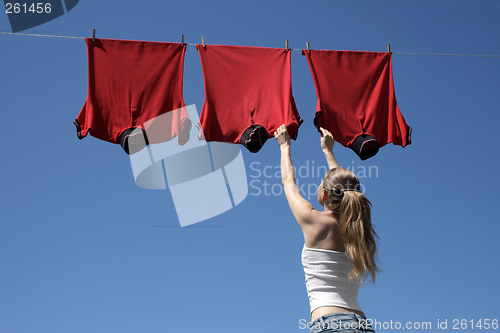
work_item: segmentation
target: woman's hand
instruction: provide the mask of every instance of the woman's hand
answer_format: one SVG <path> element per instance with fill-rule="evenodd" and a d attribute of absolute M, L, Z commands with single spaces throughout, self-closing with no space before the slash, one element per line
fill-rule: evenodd
<path fill-rule="evenodd" d="M 330 151 L 332 150 L 335 142 L 335 139 L 334 139 L 332 134 L 327 130 L 321 127 L 320 126 L 321 134 L 321 147 L 323 151 L 327 150 Z"/>
<path fill-rule="evenodd" d="M 280 149 L 284 145 L 289 147 L 290 145 L 290 138 L 289 134 L 285 125 L 283 124 L 275 131 L 274 135 L 277 142 L 280 147 Z"/>
<path fill-rule="evenodd" d="M 333 153 L 333 148 L 335 141 L 332 134 L 327 130 L 321 127 L 320 126 L 321 134 L 322 134 L 321 139 L 321 147 L 322 149 L 328 164 L 329 168 L 330 169 L 339 167 L 339 166 Z"/>

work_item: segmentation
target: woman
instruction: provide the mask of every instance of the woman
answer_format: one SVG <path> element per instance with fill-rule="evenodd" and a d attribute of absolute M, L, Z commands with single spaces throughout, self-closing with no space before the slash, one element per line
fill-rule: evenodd
<path fill-rule="evenodd" d="M 318 211 L 306 200 L 301 195 L 298 187 L 295 182 L 295 174 L 290 155 L 290 137 L 284 124 L 274 133 L 281 150 L 281 170 L 284 189 L 291 210 L 303 232 L 305 242 L 302 254 L 302 261 L 306 278 L 306 285 L 311 307 L 311 320 L 310 333 L 331 332 L 373 332 L 357 301 L 357 293 L 362 280 L 368 276 L 373 282 L 378 269 L 376 262 L 376 244 L 374 239 L 378 237 L 372 227 L 370 216 L 370 203 L 361 192 L 359 180 L 353 172 L 339 167 L 332 150 L 335 141 L 331 133 L 321 127 L 321 146 L 329 166 L 329 170 L 318 188 L 318 201 L 324 208 L 323 212 Z"/>

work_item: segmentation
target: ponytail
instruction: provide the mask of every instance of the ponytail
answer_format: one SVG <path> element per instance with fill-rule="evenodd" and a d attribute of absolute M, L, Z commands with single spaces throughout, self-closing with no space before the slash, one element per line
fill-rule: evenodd
<path fill-rule="evenodd" d="M 348 279 L 362 279 L 368 276 L 373 283 L 379 270 L 376 260 L 377 249 L 376 240 L 378 236 L 374 230 L 371 221 L 371 202 L 359 191 L 360 185 L 359 181 L 354 173 L 349 170 L 342 168 L 335 168 L 328 171 L 323 181 L 323 188 L 328 192 L 329 203 L 328 205 L 331 210 L 339 214 L 339 229 L 344 243 L 345 251 L 351 262 L 351 272 Z"/>
<path fill-rule="evenodd" d="M 348 279 L 360 279 L 369 275 L 371 282 L 374 282 L 376 275 L 379 270 L 376 261 L 376 243 L 375 238 L 379 237 L 373 229 L 371 222 L 371 204 L 369 200 L 365 198 L 363 194 L 353 191 L 345 191 L 339 208 L 340 226 L 340 230 L 347 256 L 351 259 L 352 269 Z"/>

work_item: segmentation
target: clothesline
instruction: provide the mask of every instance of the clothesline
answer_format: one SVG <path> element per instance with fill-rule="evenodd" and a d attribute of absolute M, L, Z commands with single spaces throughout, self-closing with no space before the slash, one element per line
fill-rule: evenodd
<path fill-rule="evenodd" d="M 131 154 L 149 144 L 168 142 L 177 136 L 180 146 L 187 142 L 192 126 L 183 104 L 183 73 L 185 48 L 178 43 L 161 43 L 126 40 L 87 38 L 89 86 L 99 89 L 89 89 L 85 103 L 74 122 L 80 140 L 89 134 L 101 140 L 121 145 L 127 154 Z M 222 142 L 240 144 L 253 153 L 257 153 L 281 125 L 285 124 L 291 139 L 296 139 L 299 128 L 303 122 L 292 96 L 291 53 L 282 48 L 221 45 L 212 44 L 202 48 L 203 42 L 198 49 L 203 75 L 205 102 L 200 115 L 194 116 L 199 132 L 198 136 L 208 142 Z M 396 102 L 392 73 L 391 58 L 387 52 L 303 51 L 308 62 L 321 110 L 315 113 L 315 126 L 330 131 L 341 145 L 351 148 L 363 160 L 374 156 L 381 147 L 391 142 L 404 147 L 411 143 L 411 128 L 406 124 Z M 165 110 L 172 110 L 165 120 Z M 345 53 L 339 60 L 338 53 Z"/>
<path fill-rule="evenodd" d="M 500 58 L 500 55 L 489 55 L 467 54 L 456 54 L 434 53 L 425 53 L 403 52 L 391 52 L 392 54 L 399 55 L 413 55 L 436 56 L 450 56 L 473 57 L 487 57 Z M 59 38 L 80 39 L 84 39 L 88 37 L 63 36 L 52 35 L 32 34 L 13 33 L 5 32 L 0 32 L 0 34 L 9 35 L 20 35 L 24 36 L 45 37 Z M 302 51 L 302 49 L 297 49 L 289 48 L 289 50 L 296 51 Z M 187 43 L 183 43 L 191 46 L 195 46 L 198 44 Z"/>

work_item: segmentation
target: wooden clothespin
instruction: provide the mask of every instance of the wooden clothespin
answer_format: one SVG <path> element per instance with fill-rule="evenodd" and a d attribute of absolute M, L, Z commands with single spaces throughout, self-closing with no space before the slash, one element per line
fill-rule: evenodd
<path fill-rule="evenodd" d="M 93 29 L 93 37 L 92 41 L 95 42 L 95 29 Z"/>
<path fill-rule="evenodd" d="M 185 46 L 184 45 L 184 35 L 182 35 L 181 43 L 181 47 Z"/>
<path fill-rule="evenodd" d="M 387 47 L 388 53 L 391 54 L 390 48 L 390 44 L 388 44 Z"/>
<path fill-rule="evenodd" d="M 286 40 L 286 52 L 288 52 L 289 48 L 289 40 Z"/>
<path fill-rule="evenodd" d="M 309 42 L 306 42 L 307 51 L 310 55 L 310 49 Z"/>
<path fill-rule="evenodd" d="M 202 40 L 202 46 L 205 48 L 206 47 L 203 35 L 201 38 Z"/>

